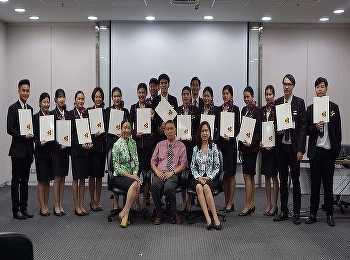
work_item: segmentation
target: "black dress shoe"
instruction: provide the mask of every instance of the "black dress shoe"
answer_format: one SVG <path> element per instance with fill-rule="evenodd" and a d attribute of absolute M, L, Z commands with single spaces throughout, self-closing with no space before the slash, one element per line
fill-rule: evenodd
<path fill-rule="evenodd" d="M 294 214 L 293 218 L 293 222 L 295 225 L 299 225 L 301 222 L 300 215 L 298 214 Z"/>
<path fill-rule="evenodd" d="M 212 222 L 209 224 L 207 224 L 207 229 L 210 230 L 214 227 L 214 224 Z"/>
<path fill-rule="evenodd" d="M 54 214 L 54 215 L 59 217 L 63 216 L 63 213 L 61 211 L 57 212 L 56 213 L 55 208 L 53 208 Z"/>
<path fill-rule="evenodd" d="M 75 215 L 80 216 L 84 216 L 84 213 L 82 212 L 78 212 L 76 209 L 75 211 Z"/>
<path fill-rule="evenodd" d="M 18 219 L 26 219 L 27 217 L 19 211 L 15 212 L 13 212 L 13 218 Z"/>
<path fill-rule="evenodd" d="M 330 226 L 335 226 L 335 222 L 333 216 L 329 215 L 327 217 L 327 224 Z"/>
<path fill-rule="evenodd" d="M 286 220 L 290 219 L 289 218 L 288 213 L 286 212 L 281 212 L 278 216 L 274 217 L 273 220 L 274 222 L 278 222 Z"/>
<path fill-rule="evenodd" d="M 306 221 L 304 222 L 307 224 L 314 224 L 312 223 L 317 222 L 317 219 L 315 215 L 310 214 Z"/>
<path fill-rule="evenodd" d="M 23 210 L 20 210 L 22 211 L 20 212 L 28 218 L 33 218 L 34 216 L 34 215 L 29 213 L 27 209 Z"/>
<path fill-rule="evenodd" d="M 222 224 L 221 223 L 218 225 L 214 225 L 214 228 L 217 230 L 221 230 L 222 228 Z"/>
<path fill-rule="evenodd" d="M 248 209 L 246 212 L 242 212 L 237 215 L 239 216 L 246 216 L 251 215 L 252 211 L 252 208 Z"/>
<path fill-rule="evenodd" d="M 50 213 L 49 212 L 43 213 L 40 208 L 39 214 L 42 216 L 46 216 L 45 217 L 50 215 Z"/>

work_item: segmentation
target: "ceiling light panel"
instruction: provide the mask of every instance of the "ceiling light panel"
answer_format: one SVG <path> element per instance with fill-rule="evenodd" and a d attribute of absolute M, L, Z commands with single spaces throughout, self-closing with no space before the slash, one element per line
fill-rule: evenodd
<path fill-rule="evenodd" d="M 113 5 L 111 6 L 120 7 L 141 7 L 150 6 L 149 3 L 151 1 L 139 0 L 111 0 L 107 2 L 109 2 Z M 163 0 L 163 2 L 168 2 L 165 0 Z"/>

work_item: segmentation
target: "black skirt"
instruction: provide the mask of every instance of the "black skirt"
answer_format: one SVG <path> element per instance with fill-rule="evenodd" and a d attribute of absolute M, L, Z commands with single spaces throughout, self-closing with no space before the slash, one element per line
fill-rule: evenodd
<path fill-rule="evenodd" d="M 52 170 L 53 176 L 66 176 L 68 175 L 69 165 L 69 154 L 67 151 L 63 150 L 61 151 L 55 151 L 54 155 L 53 153 L 52 164 Z"/>
<path fill-rule="evenodd" d="M 113 181 L 113 185 L 126 192 L 127 192 L 130 187 L 136 180 L 128 177 L 122 176 L 114 176 Z"/>
<path fill-rule="evenodd" d="M 41 182 L 45 182 L 53 180 L 52 169 L 52 162 L 51 158 L 49 159 L 36 159 L 36 167 L 37 177 L 37 181 Z"/>
<path fill-rule="evenodd" d="M 85 155 L 87 156 L 71 157 L 72 165 L 72 170 L 73 180 L 84 179 L 89 177 L 90 169 L 89 159 L 88 155 Z"/>
<path fill-rule="evenodd" d="M 262 154 L 261 169 L 261 174 L 267 176 L 277 176 L 278 172 L 277 163 L 277 157 L 275 149 L 268 151 L 264 149 L 261 153 Z"/>
<path fill-rule="evenodd" d="M 251 152 L 243 151 L 242 154 L 243 159 L 242 164 L 242 166 L 243 174 L 254 175 L 256 175 L 256 163 L 258 152 Z"/>
<path fill-rule="evenodd" d="M 92 151 L 89 153 L 90 169 L 90 177 L 95 177 L 100 178 L 104 177 L 105 167 L 106 159 L 106 155 L 107 154 L 98 152 Z"/>

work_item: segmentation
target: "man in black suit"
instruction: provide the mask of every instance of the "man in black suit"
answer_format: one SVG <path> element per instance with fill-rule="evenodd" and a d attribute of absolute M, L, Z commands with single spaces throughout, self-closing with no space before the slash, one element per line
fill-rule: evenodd
<path fill-rule="evenodd" d="M 9 107 L 7 117 L 7 133 L 12 136 L 12 140 L 9 152 L 9 156 L 11 156 L 12 168 L 11 190 L 12 206 L 13 218 L 20 219 L 32 218 L 34 216 L 27 211 L 28 192 L 28 184 L 30 169 L 33 159 L 33 152 L 34 148 L 33 141 L 33 134 L 20 135 L 20 131 L 19 116 L 18 109 L 30 109 L 33 116 L 33 108 L 27 104 L 30 92 L 30 81 L 27 79 L 23 79 L 18 84 L 18 88 L 19 100 Z"/>
<path fill-rule="evenodd" d="M 153 99 L 152 104 L 153 109 L 155 112 L 155 109 L 161 101 L 163 97 L 164 98 L 168 101 L 175 111 L 177 111 L 178 107 L 178 102 L 176 97 L 169 94 L 168 92 L 170 83 L 170 79 L 168 75 L 166 74 L 162 74 L 158 77 L 158 81 L 160 88 L 161 92 L 158 96 Z M 166 139 L 164 132 L 165 127 L 165 123 L 158 114 L 159 113 L 155 113 L 154 122 L 155 126 L 155 130 L 153 138 L 154 142 L 153 143 L 153 147 L 155 147 L 158 142 Z"/>
<path fill-rule="evenodd" d="M 308 148 L 308 157 L 310 161 L 311 192 L 310 201 L 310 214 L 305 223 L 307 224 L 311 224 L 317 221 L 316 217 L 320 201 L 320 185 L 322 180 L 324 192 L 325 209 L 327 216 L 327 224 L 330 226 L 336 226 L 333 217 L 333 179 L 335 162 L 336 158 L 339 154 L 341 147 L 342 135 L 340 114 L 338 105 L 332 102 L 329 102 L 329 122 L 319 121 L 321 122 L 314 123 L 313 116 L 313 104 L 307 107 L 307 134 L 309 135 Z M 317 97 L 321 97 L 326 96 L 328 88 L 328 81 L 324 78 L 320 77 L 315 80 L 315 91 Z"/>
<path fill-rule="evenodd" d="M 197 78 L 199 77 L 193 77 L 191 80 L 190 85 L 192 96 L 191 103 L 195 106 L 201 111 L 201 107 L 202 109 L 204 107 L 204 103 L 203 98 L 202 99 L 199 95 L 201 85 L 201 81 Z"/>
<path fill-rule="evenodd" d="M 275 221 L 280 221 L 287 220 L 289 212 L 288 207 L 288 168 L 290 168 L 291 176 L 293 184 L 293 222 L 297 225 L 301 223 L 300 217 L 301 197 L 300 183 L 299 179 L 300 173 L 300 162 L 302 159 L 305 152 L 306 136 L 306 125 L 307 127 L 305 105 L 304 100 L 293 95 L 293 90 L 295 86 L 295 78 L 290 74 L 288 74 L 282 79 L 284 95 L 276 100 L 275 105 L 279 105 L 285 103 L 289 103 L 291 107 L 293 126 L 293 128 L 280 131 L 277 132 L 276 145 L 276 151 L 278 155 L 278 165 L 280 181 L 280 190 L 281 210 L 280 214 L 273 219 Z"/>

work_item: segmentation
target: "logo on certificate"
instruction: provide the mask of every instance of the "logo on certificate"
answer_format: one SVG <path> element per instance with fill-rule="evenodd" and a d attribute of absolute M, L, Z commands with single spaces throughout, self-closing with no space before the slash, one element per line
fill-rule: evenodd
<path fill-rule="evenodd" d="M 149 126 L 148 123 L 145 123 L 144 126 L 145 129 L 148 129 Z"/>
<path fill-rule="evenodd" d="M 273 136 L 269 136 L 268 140 L 271 142 L 273 141 Z"/>
<path fill-rule="evenodd" d="M 232 127 L 229 127 L 227 128 L 228 132 L 232 133 Z"/>
<path fill-rule="evenodd" d="M 52 130 L 48 130 L 47 133 L 47 135 L 51 136 L 52 134 Z"/>
<path fill-rule="evenodd" d="M 101 122 L 100 121 L 97 125 L 98 128 L 101 128 L 102 126 Z"/>
<path fill-rule="evenodd" d="M 120 130 L 120 125 L 116 125 L 116 129 L 119 130 Z"/>
<path fill-rule="evenodd" d="M 246 137 L 249 138 L 250 138 L 251 134 L 249 131 L 247 134 L 246 132 Z"/>
<path fill-rule="evenodd" d="M 185 129 L 184 132 L 186 135 L 188 133 L 188 129 Z"/>
<path fill-rule="evenodd" d="M 172 110 L 169 109 L 168 111 L 168 115 L 171 116 L 173 114 Z"/>
<path fill-rule="evenodd" d="M 63 139 L 67 142 L 68 142 L 69 138 L 66 134 L 66 137 L 65 135 Z"/>
<path fill-rule="evenodd" d="M 85 133 L 84 136 L 86 138 L 90 137 L 89 136 L 88 133 Z"/>
<path fill-rule="evenodd" d="M 288 117 L 286 118 L 285 119 L 285 123 L 287 123 L 288 125 L 289 121 L 289 117 Z"/>
<path fill-rule="evenodd" d="M 321 113 L 322 117 L 326 117 L 327 114 L 326 111 L 324 111 Z"/>
<path fill-rule="evenodd" d="M 27 124 L 26 127 L 27 130 L 30 130 L 31 128 L 31 124 Z"/>

